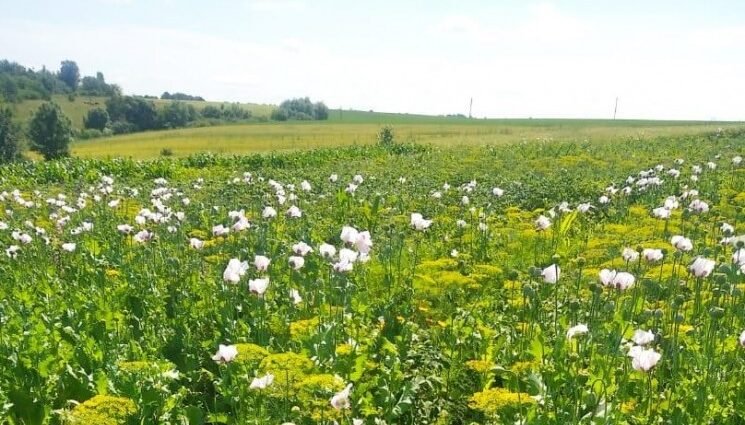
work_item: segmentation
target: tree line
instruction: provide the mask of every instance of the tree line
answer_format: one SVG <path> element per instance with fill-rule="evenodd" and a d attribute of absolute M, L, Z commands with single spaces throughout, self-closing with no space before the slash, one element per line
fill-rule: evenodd
<path fill-rule="evenodd" d="M 164 92 L 160 98 L 169 101 L 162 105 L 156 105 L 157 96 L 124 96 L 119 85 L 107 83 L 102 73 L 81 78 L 79 67 L 75 61 L 67 60 L 61 62 L 59 70 L 53 73 L 45 68 L 37 71 L 7 60 L 0 60 L 0 163 L 20 159 L 23 148 L 27 143 L 31 149 L 40 153 L 47 160 L 69 155 L 69 143 L 76 137 L 84 139 L 109 135 L 155 130 L 219 124 L 226 122 L 248 121 L 253 118 L 251 112 L 238 104 L 207 105 L 198 109 L 188 101 L 204 102 L 204 98 L 179 92 L 174 93 Z M 284 100 L 270 115 L 269 119 L 278 121 L 297 120 L 327 120 L 329 114 L 327 106 L 322 102 L 312 102 L 308 97 Z M 67 94 L 72 101 L 75 95 L 106 97 L 105 107 L 97 107 L 89 110 L 84 118 L 84 129 L 76 130 L 59 106 L 51 100 L 54 94 Z M 49 100 L 37 109 L 27 126 L 23 128 L 13 121 L 13 109 L 2 104 L 14 104 L 26 100 Z"/>

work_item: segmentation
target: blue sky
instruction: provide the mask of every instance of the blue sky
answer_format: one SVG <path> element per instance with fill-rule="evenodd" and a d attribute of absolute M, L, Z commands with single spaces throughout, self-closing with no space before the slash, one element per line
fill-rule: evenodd
<path fill-rule="evenodd" d="M 102 71 L 108 80 L 122 85 L 126 93 L 159 95 L 163 91 L 182 91 L 216 100 L 276 103 L 289 97 L 306 95 L 335 107 L 432 114 L 467 113 L 469 98 L 474 97 L 474 116 L 601 118 L 612 117 L 615 96 L 619 96 L 619 118 L 716 119 L 745 121 L 745 1 L 474 1 L 454 0 L 357 2 L 321 0 L 70 0 L 64 1 L 0 0 L 0 56 L 31 66 L 57 68 L 61 59 L 76 59 L 84 75 Z"/>

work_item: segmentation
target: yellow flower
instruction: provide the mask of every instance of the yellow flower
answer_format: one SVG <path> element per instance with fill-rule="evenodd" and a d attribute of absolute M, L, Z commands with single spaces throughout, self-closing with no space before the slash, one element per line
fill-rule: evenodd
<path fill-rule="evenodd" d="M 73 409 L 68 417 L 69 423 L 73 424 L 90 425 L 122 425 L 126 423 L 127 419 L 137 411 L 137 407 L 131 399 L 104 395 L 97 395 L 92 398 L 78 405 Z"/>
<path fill-rule="evenodd" d="M 485 374 L 489 372 L 493 366 L 491 362 L 484 360 L 470 360 L 466 362 L 466 366 L 470 369 L 476 372 Z"/>
<path fill-rule="evenodd" d="M 473 394 L 469 401 L 469 407 L 482 412 L 487 415 L 493 416 L 499 413 L 506 408 L 515 408 L 521 405 L 531 404 L 535 404 L 535 401 L 528 393 L 512 392 L 504 388 L 491 388 L 486 390 Z"/>

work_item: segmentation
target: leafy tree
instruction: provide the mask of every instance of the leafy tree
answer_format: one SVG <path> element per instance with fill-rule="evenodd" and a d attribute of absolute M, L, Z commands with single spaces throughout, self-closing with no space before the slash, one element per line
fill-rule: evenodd
<path fill-rule="evenodd" d="M 0 163 L 12 162 L 21 158 L 21 145 L 18 128 L 12 120 L 12 111 L 8 108 L 0 108 Z"/>
<path fill-rule="evenodd" d="M 80 72 L 77 64 L 73 61 L 69 60 L 61 61 L 61 65 L 59 73 L 59 79 L 65 83 L 71 90 L 76 91 L 80 78 Z"/>
<path fill-rule="evenodd" d="M 286 100 L 281 103 L 278 109 L 274 110 L 271 115 L 271 119 L 280 121 L 289 120 L 324 120 L 328 118 L 328 108 L 322 102 L 314 103 L 307 97 L 303 98 L 299 98 Z"/>
<path fill-rule="evenodd" d="M 153 102 L 140 97 L 126 96 L 120 96 L 116 95 L 106 100 L 106 108 L 111 121 L 123 121 L 131 124 L 133 131 L 143 131 L 157 128 L 158 120 L 158 116 L 157 111 Z"/>
<path fill-rule="evenodd" d="M 205 101 L 201 96 L 197 96 L 189 95 L 184 93 L 178 92 L 172 94 L 166 91 L 161 95 L 161 99 L 166 100 L 170 100 L 193 101 Z"/>
<path fill-rule="evenodd" d="M 72 138 L 72 133 L 71 122 L 64 114 L 58 105 L 52 102 L 48 102 L 41 105 L 34 115 L 29 126 L 29 135 L 32 143 L 31 149 L 42 154 L 46 160 L 61 158 L 69 155 L 69 144 Z"/>
<path fill-rule="evenodd" d="M 215 106 L 211 105 L 207 105 L 201 110 L 201 114 L 204 118 L 213 119 L 219 119 L 222 117 L 222 113 L 221 109 Z"/>
<path fill-rule="evenodd" d="M 190 122 L 196 120 L 197 116 L 197 113 L 194 107 L 180 101 L 169 102 L 160 112 L 159 117 L 160 128 L 173 128 L 184 127 Z"/>
<path fill-rule="evenodd" d="M 104 130 L 109 122 L 109 115 L 106 109 L 102 108 L 94 108 L 89 111 L 84 119 L 84 125 L 86 129 L 96 129 L 102 131 Z"/>
<path fill-rule="evenodd" d="M 96 77 L 87 76 L 82 78 L 79 91 L 84 95 L 93 96 L 109 96 L 113 95 L 115 89 L 111 85 L 107 84 L 102 73 L 98 71 Z"/>

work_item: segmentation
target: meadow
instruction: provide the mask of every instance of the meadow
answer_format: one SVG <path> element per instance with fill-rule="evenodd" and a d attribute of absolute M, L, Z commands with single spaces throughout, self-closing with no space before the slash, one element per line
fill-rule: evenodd
<path fill-rule="evenodd" d="M 677 135 L 674 124 L 644 127 L 644 132 L 669 132 L 665 136 L 511 141 L 488 144 L 480 123 L 465 123 L 444 138 L 474 140 L 450 147 L 405 143 L 382 146 L 361 139 L 358 145 L 296 152 L 243 155 L 198 153 L 182 158 L 130 159 L 80 159 L 21 163 L 2 167 L 0 180 L 0 424 L 532 424 L 745 423 L 745 228 L 745 132 L 730 130 Z M 292 149 L 307 147 L 289 135 L 301 126 L 320 145 L 332 123 L 235 127 L 234 144 L 246 130 L 286 136 Z M 137 158 L 146 146 L 121 148 Z M 226 127 L 193 131 L 233 131 Z"/>
<path fill-rule="evenodd" d="M 328 121 L 297 121 L 281 123 L 274 122 L 181 129 L 140 133 L 75 142 L 71 147 L 74 155 L 87 158 L 129 157 L 137 159 L 156 158 L 165 148 L 175 156 L 184 157 L 203 152 L 224 155 L 279 151 L 290 151 L 343 146 L 357 146 L 375 143 L 377 133 L 383 125 L 392 125 L 398 141 L 439 146 L 476 146 L 536 141 L 593 141 L 606 142 L 628 138 L 652 138 L 660 136 L 690 135 L 714 132 L 721 128 L 740 128 L 742 123 L 726 122 L 608 120 L 522 119 L 491 119 L 485 120 L 352 111 L 332 111 Z"/>

